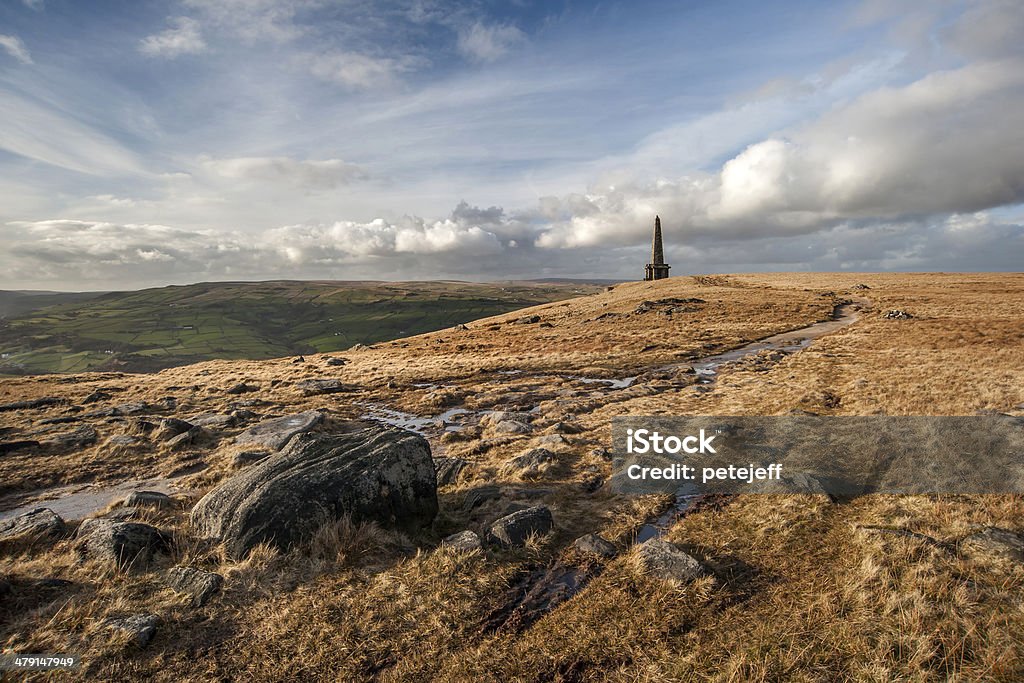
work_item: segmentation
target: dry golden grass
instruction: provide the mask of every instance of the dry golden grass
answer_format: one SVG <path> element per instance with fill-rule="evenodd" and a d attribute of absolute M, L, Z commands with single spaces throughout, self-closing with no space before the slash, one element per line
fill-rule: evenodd
<path fill-rule="evenodd" d="M 0 605 L 0 645 L 19 651 L 79 652 L 87 663 L 84 676 L 108 680 L 564 680 L 650 681 L 1017 680 L 1024 678 L 1024 566 L 971 554 L 956 542 L 982 525 L 1024 529 L 1024 501 L 1015 496 L 869 496 L 833 505 L 822 497 L 746 496 L 687 515 L 667 535 L 709 563 L 716 576 L 687 585 L 669 585 L 645 576 L 628 547 L 638 527 L 664 503 L 658 498 L 625 499 L 581 486 L 611 470 L 600 449 L 609 445 L 609 419 L 623 414 L 781 414 L 798 408 L 833 414 L 970 414 L 985 409 L 1020 414 L 1024 396 L 1024 275 L 775 274 L 693 278 L 618 285 L 612 291 L 343 354 L 351 363 L 331 368 L 318 357 L 252 362 L 210 362 L 155 374 L 17 378 L 0 384 L 0 402 L 45 396 L 68 397 L 74 404 L 99 387 L 114 393 L 111 403 L 176 397 L 175 416 L 224 411 L 231 401 L 255 397 L 272 403 L 250 409 L 268 415 L 322 407 L 334 421 L 360 416 L 369 402 L 429 416 L 461 404 L 473 410 L 540 407 L 537 433 L 500 434 L 492 423 L 469 427 L 461 435 L 431 440 L 435 453 L 468 458 L 473 466 L 459 483 L 440 490 L 442 510 L 433 530 L 416 539 L 346 522 L 325 529 L 302 549 L 284 555 L 262 547 L 240 563 L 190 536 L 184 510 L 157 514 L 152 521 L 176 533 L 179 548 L 150 574 L 122 575 L 79 560 L 72 543 L 0 547 L 0 576 L 9 577 L 19 591 Z M 60 483 L 146 478 L 204 462 L 208 468 L 179 480 L 198 495 L 232 472 L 230 436 L 243 427 L 213 430 L 208 441 L 178 452 L 147 444 L 110 451 L 107 438 L 139 429 L 131 420 L 88 419 L 101 435 L 96 445 L 81 449 L 14 453 L 0 458 L 0 477 L 9 496 Z M 724 368 L 712 392 L 700 392 L 684 379 L 646 378 L 618 392 L 579 383 L 573 376 L 617 377 L 713 353 L 827 318 L 836 301 L 857 295 L 870 300 L 857 322 L 774 364 Z M 482 622 L 521 573 L 567 555 L 564 549 L 576 536 L 597 530 L 623 550 L 580 593 L 521 632 L 485 630 Z M 556 516 L 554 535 L 521 551 L 460 553 L 434 548 L 440 537 L 496 518 L 510 502 L 546 503 Z M 178 561 L 224 574 L 223 594 L 198 610 L 164 587 L 160 571 Z M 554 433 L 563 419 L 583 428 L 550 447 L 560 459 L 549 471 L 528 480 L 501 469 L 505 460 Z M 102 626 L 105 617 L 157 613 L 163 621 L 151 646 L 139 650 Z M 66 413 L 59 407 L 0 414 L 12 440 L 46 427 L 38 420 Z M 302 398 L 290 383 L 301 379 L 337 377 L 357 388 L 352 393 Z M 671 316 L 633 312 L 644 300 L 700 298 L 707 303 Z M 468 492 L 497 483 L 504 496 L 467 512 L 462 504 Z M 75 583 L 58 591 L 31 587 L 30 579 L 55 575 Z M 258 384 L 261 392 L 233 398 L 222 391 L 240 380 Z M 911 320 L 885 320 L 881 314 L 897 307 L 915 315 Z M 535 313 L 546 324 L 505 324 Z"/>

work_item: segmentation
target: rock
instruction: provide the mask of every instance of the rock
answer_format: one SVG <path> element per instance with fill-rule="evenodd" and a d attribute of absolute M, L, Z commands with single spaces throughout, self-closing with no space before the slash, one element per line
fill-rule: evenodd
<path fill-rule="evenodd" d="M 244 445 L 262 446 L 274 450 L 278 450 L 284 447 L 288 441 L 298 434 L 308 432 L 323 422 L 323 414 L 317 411 L 304 412 L 262 421 L 235 437 L 235 444 Z"/>
<path fill-rule="evenodd" d="M 116 435 L 109 437 L 105 445 L 113 447 L 128 448 L 142 444 L 146 441 L 139 437 L 126 434 Z"/>
<path fill-rule="evenodd" d="M 646 572 L 653 577 L 670 581 L 685 582 L 694 580 L 708 575 L 708 571 L 699 561 L 670 542 L 661 539 L 653 538 L 637 546 L 636 553 Z"/>
<path fill-rule="evenodd" d="M 68 403 L 66 399 L 54 397 L 45 397 L 37 399 L 12 402 L 10 403 L 0 404 L 0 412 L 6 412 L 25 409 L 35 409 Z"/>
<path fill-rule="evenodd" d="M 488 424 L 498 424 L 507 420 L 511 420 L 529 424 L 533 417 L 530 413 L 517 411 L 493 411 L 485 416 L 481 421 Z"/>
<path fill-rule="evenodd" d="M 242 467 L 262 460 L 272 454 L 267 451 L 262 451 L 248 450 L 237 453 L 232 459 L 232 467 Z"/>
<path fill-rule="evenodd" d="M 95 444 L 98 438 L 97 430 L 87 424 L 70 431 L 51 436 L 41 443 L 51 447 L 70 448 L 82 447 Z"/>
<path fill-rule="evenodd" d="M 78 530 L 81 548 L 86 555 L 109 563 L 122 570 L 139 571 L 147 569 L 157 553 L 167 553 L 171 545 L 170 536 L 150 525 L 136 522 L 124 522 L 107 519 L 94 518 L 83 521 Z"/>
<path fill-rule="evenodd" d="M 241 394 L 259 391 L 259 387 L 250 385 L 243 382 L 234 385 L 226 390 L 225 393 L 232 395 L 239 395 Z"/>
<path fill-rule="evenodd" d="M 460 475 L 469 463 L 465 460 L 460 458 L 435 458 L 436 478 L 438 487 L 450 485 L 456 483 Z"/>
<path fill-rule="evenodd" d="M 143 507 L 170 508 L 174 506 L 176 501 L 165 493 L 153 491 L 134 491 L 127 496 L 121 505 L 124 507 Z"/>
<path fill-rule="evenodd" d="M 494 429 L 496 432 L 510 434 L 529 434 L 532 430 L 530 425 L 514 420 L 505 420 L 495 424 Z"/>
<path fill-rule="evenodd" d="M 468 492 L 465 497 L 463 507 L 464 511 L 471 511 L 476 508 L 491 500 L 496 500 L 502 497 L 499 487 L 495 486 L 482 486 Z"/>
<path fill-rule="evenodd" d="M 97 389 L 82 399 L 81 404 L 89 404 L 107 400 L 112 398 L 111 394 Z"/>
<path fill-rule="evenodd" d="M 231 427 L 236 424 L 236 418 L 230 414 L 214 413 L 205 413 L 190 417 L 189 422 L 193 425 L 199 427 L 209 427 L 217 429 L 222 429 Z"/>
<path fill-rule="evenodd" d="M 195 426 L 187 431 L 171 438 L 166 441 L 166 446 L 172 450 L 177 450 L 192 445 L 204 435 L 205 431 L 203 427 L 199 426 Z"/>
<path fill-rule="evenodd" d="M 607 559 L 614 557 L 617 553 L 616 547 L 608 541 L 596 534 L 591 533 L 576 539 L 573 544 L 574 548 L 582 553 L 594 555 Z"/>
<path fill-rule="evenodd" d="M 329 366 L 343 366 L 347 364 L 348 360 L 344 358 L 338 357 L 330 357 L 326 359 L 325 364 Z"/>
<path fill-rule="evenodd" d="M 31 448 L 38 447 L 40 443 L 34 440 L 21 440 L 17 441 L 12 441 L 0 442 L 0 455 L 4 455 L 10 453 Z"/>
<path fill-rule="evenodd" d="M 884 319 L 912 319 L 914 316 L 907 312 L 901 309 L 893 309 L 886 312 L 883 316 Z"/>
<path fill-rule="evenodd" d="M 540 505 L 514 512 L 499 519 L 492 524 L 488 530 L 486 535 L 489 542 L 505 547 L 522 547 L 531 535 L 543 536 L 553 528 L 553 519 L 550 510 L 546 506 Z"/>
<path fill-rule="evenodd" d="M 340 435 L 302 434 L 294 437 L 284 449 L 223 483 L 206 495 L 193 509 L 190 521 L 202 536 L 222 540 L 230 557 L 243 558 L 254 545 L 267 542 L 283 550 L 309 537 L 322 525 L 349 515 L 355 522 L 374 520 L 383 525 L 413 531 L 430 524 L 438 512 L 435 473 L 429 445 L 421 436 L 405 430 L 376 425 Z"/>
<path fill-rule="evenodd" d="M 230 415 L 238 422 L 250 421 L 259 418 L 259 414 L 253 411 L 245 409 L 233 409 Z"/>
<path fill-rule="evenodd" d="M 469 328 L 464 324 L 458 324 L 460 325 L 456 325 L 453 329 L 457 331 L 468 331 Z"/>
<path fill-rule="evenodd" d="M 470 530 L 466 530 L 446 537 L 442 542 L 442 546 L 463 552 L 469 552 L 481 549 L 482 542 L 478 534 Z"/>
<path fill-rule="evenodd" d="M 171 417 L 172 418 L 165 418 L 160 422 L 158 430 L 153 434 L 153 438 L 158 441 L 165 441 L 193 429 L 196 425 L 184 420 Z"/>
<path fill-rule="evenodd" d="M 348 350 L 353 351 L 357 351 L 362 350 L 368 348 L 368 347 L 361 343 L 356 343 Z"/>
<path fill-rule="evenodd" d="M 860 283 L 853 286 L 852 289 L 857 290 L 867 290 L 871 289 L 868 285 L 861 283 Z"/>
<path fill-rule="evenodd" d="M 124 403 L 113 406 L 113 415 L 118 416 L 129 416 L 143 414 L 150 411 L 150 407 L 145 401 L 137 401 Z"/>
<path fill-rule="evenodd" d="M 541 447 L 554 447 L 566 445 L 567 441 L 563 435 L 559 434 L 551 434 L 538 437 L 533 441 Z"/>
<path fill-rule="evenodd" d="M 58 538 L 66 534 L 67 528 L 63 519 L 58 515 L 48 508 L 40 507 L 19 516 L 0 521 L 0 541 L 25 536 L 39 538 Z"/>
<path fill-rule="evenodd" d="M 145 647 L 150 643 L 156 632 L 160 617 L 150 614 L 141 614 L 119 618 L 111 618 L 105 621 L 108 628 L 128 634 L 134 644 L 141 648 Z"/>
<path fill-rule="evenodd" d="M 332 378 L 328 379 L 313 379 L 296 382 L 295 386 L 303 396 L 310 396 L 355 391 L 357 387 L 343 383 L 337 379 Z"/>
<path fill-rule="evenodd" d="M 505 462 L 501 469 L 501 474 L 516 474 L 525 478 L 539 476 L 548 470 L 557 460 L 556 454 L 544 448 L 532 448 L 521 453 Z"/>
<path fill-rule="evenodd" d="M 746 487 L 745 492 L 764 494 L 805 494 L 824 495 L 832 498 L 821 482 L 815 477 L 802 472 L 782 474 L 779 479 L 754 481 Z"/>
<path fill-rule="evenodd" d="M 218 574 L 197 569 L 192 567 L 182 566 L 177 566 L 170 569 L 167 574 L 167 582 L 170 588 L 176 592 L 191 596 L 193 607 L 202 607 L 220 590 L 223 583 L 223 577 Z"/>
<path fill-rule="evenodd" d="M 1024 538 L 1021 534 L 1005 529 L 997 527 L 987 527 L 982 530 L 969 535 L 961 541 L 961 546 L 971 552 L 995 558 L 1004 559 L 1019 563 L 1024 562 Z"/>
<path fill-rule="evenodd" d="M 575 423 L 559 421 L 555 423 L 549 428 L 553 433 L 568 434 L 572 435 L 581 433 L 584 431 L 583 427 Z"/>
<path fill-rule="evenodd" d="M 532 324 L 539 323 L 541 319 L 539 315 L 532 315 L 519 318 L 512 322 L 515 324 Z"/>
<path fill-rule="evenodd" d="M 121 507 L 113 510 L 102 517 L 105 519 L 115 521 L 127 521 L 138 518 L 141 514 L 141 511 L 136 507 Z"/>
<path fill-rule="evenodd" d="M 300 355 L 293 359 L 292 362 L 294 364 L 304 363 L 306 362 L 304 356 Z"/>

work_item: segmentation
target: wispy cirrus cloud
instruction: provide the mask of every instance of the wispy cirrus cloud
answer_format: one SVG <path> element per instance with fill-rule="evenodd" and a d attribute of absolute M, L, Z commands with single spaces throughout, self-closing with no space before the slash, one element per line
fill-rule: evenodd
<path fill-rule="evenodd" d="M 33 61 L 29 52 L 23 41 L 17 36 L 6 34 L 0 34 L 0 46 L 7 54 L 23 64 L 32 64 Z"/>
<path fill-rule="evenodd" d="M 470 59 L 481 62 L 489 62 L 500 58 L 508 53 L 511 48 L 525 40 L 525 34 L 515 26 L 507 24 L 498 24 L 486 25 L 478 20 L 459 30 L 457 45 L 459 52 Z"/>
<path fill-rule="evenodd" d="M 182 55 L 197 54 L 207 51 L 207 46 L 202 36 L 199 22 L 188 17 L 177 17 L 171 21 L 172 26 L 164 31 L 148 36 L 139 42 L 139 48 L 142 53 L 154 57 L 174 58 Z"/>

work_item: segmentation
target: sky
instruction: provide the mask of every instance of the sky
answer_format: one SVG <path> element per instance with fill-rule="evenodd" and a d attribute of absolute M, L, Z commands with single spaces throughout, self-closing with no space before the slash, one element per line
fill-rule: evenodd
<path fill-rule="evenodd" d="M 304 279 L 411 279 L 642 278 L 654 218 L 660 213 L 672 273 L 783 271 L 1020 271 L 1024 258 L 1024 4 L 1016 0 L 699 1 L 272 0 L 0 0 L 0 289 L 121 289 L 215 280 Z"/>

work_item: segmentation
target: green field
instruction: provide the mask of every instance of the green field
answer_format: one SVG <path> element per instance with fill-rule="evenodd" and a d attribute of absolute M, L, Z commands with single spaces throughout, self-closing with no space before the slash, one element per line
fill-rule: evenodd
<path fill-rule="evenodd" d="M 31 299 L 12 292 L 0 292 L 0 300 L 16 299 L 21 309 L 0 319 L 0 374 L 65 373 L 98 370 L 150 371 L 210 359 L 259 359 L 306 353 L 330 352 L 440 329 L 484 317 L 600 290 L 600 283 L 545 281 L 494 283 L 436 282 L 313 282 L 277 281 L 256 283 L 207 283 L 87 296 L 37 297 L 41 305 L 29 311 Z"/>

